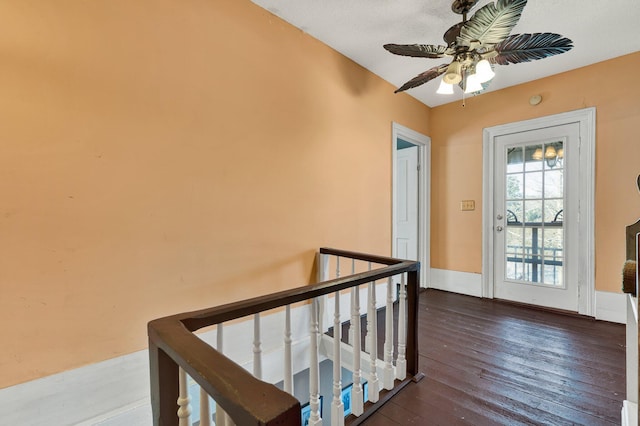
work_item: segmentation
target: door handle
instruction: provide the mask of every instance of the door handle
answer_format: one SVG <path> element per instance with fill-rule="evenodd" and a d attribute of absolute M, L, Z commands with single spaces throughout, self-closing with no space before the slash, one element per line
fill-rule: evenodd
<path fill-rule="evenodd" d="M 502 220 L 503 218 L 504 217 L 500 214 L 497 215 L 497 220 Z"/>
<path fill-rule="evenodd" d="M 501 226 L 497 226 L 496 229 L 497 232 L 501 232 L 503 229 L 503 227 Z"/>

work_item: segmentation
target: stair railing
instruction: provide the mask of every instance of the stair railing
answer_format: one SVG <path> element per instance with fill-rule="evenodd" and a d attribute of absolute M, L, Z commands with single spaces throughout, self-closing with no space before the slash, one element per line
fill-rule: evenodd
<path fill-rule="evenodd" d="M 216 403 L 216 425 L 301 425 L 301 403 L 292 394 L 290 305 L 302 302 L 310 305 L 309 358 L 311 425 L 321 425 L 318 383 L 319 353 L 329 337 L 324 333 L 330 326 L 324 323 L 322 309 L 329 301 L 329 295 L 333 294 L 333 349 L 323 351 L 334 364 L 333 395 L 326 395 L 331 405 L 331 425 L 358 425 L 407 384 L 422 377 L 418 370 L 417 320 L 420 263 L 386 257 L 321 247 L 319 251 L 319 283 L 193 312 L 179 314 L 151 321 L 148 325 L 152 411 L 154 425 L 190 425 L 191 406 L 187 386 L 187 376 L 200 385 L 200 426 L 210 425 L 211 417 L 208 401 L 209 395 Z M 260 313 L 284 307 L 286 315 L 284 330 L 284 390 L 261 380 L 262 370 L 260 324 Z M 253 374 L 222 353 L 222 323 L 254 315 L 253 356 Z M 351 359 L 349 368 L 353 373 L 353 386 L 349 400 L 360 398 L 348 408 L 352 414 L 345 419 L 345 408 L 340 401 L 342 356 L 346 352 Z M 386 292 L 383 358 L 378 360 L 378 344 L 376 300 L 377 282 L 386 282 Z M 340 335 L 344 323 L 340 309 L 341 293 L 350 294 L 351 308 L 346 316 L 351 329 L 348 345 Z M 368 292 L 366 315 L 366 348 L 361 348 L 360 311 L 360 291 Z M 217 348 L 212 347 L 193 332 L 217 324 Z M 340 259 L 351 259 L 351 273 L 346 275 L 340 271 Z M 399 307 L 395 311 L 398 316 L 397 337 L 393 337 L 394 296 Z M 328 267 L 331 258 L 335 259 L 336 269 L 335 278 L 329 279 Z M 364 377 L 368 379 L 368 401 L 362 401 Z M 357 273 L 355 261 L 368 263 L 368 269 Z M 371 264 L 383 266 L 372 270 Z"/>

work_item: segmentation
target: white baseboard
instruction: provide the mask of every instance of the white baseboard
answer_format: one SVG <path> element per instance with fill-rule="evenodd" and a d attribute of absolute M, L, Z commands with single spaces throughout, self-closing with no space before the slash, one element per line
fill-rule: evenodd
<path fill-rule="evenodd" d="M 623 403 L 622 414 L 622 420 L 621 422 L 622 426 L 638 426 L 638 404 L 625 400 Z"/>
<path fill-rule="evenodd" d="M 596 291 L 596 296 L 595 300 L 596 304 L 596 319 L 618 323 L 626 324 L 627 315 L 626 310 L 626 295 L 623 293 L 617 293 L 600 291 Z"/>
<path fill-rule="evenodd" d="M 149 372 L 147 350 L 135 353 L 60 373 L 0 390 L 0 409 L 2 413 L 2 423 L 16 425 L 27 423 L 34 426 L 41 425 L 73 425 L 80 424 L 89 418 L 106 418 L 111 413 L 119 413 L 122 409 L 149 397 Z"/>
<path fill-rule="evenodd" d="M 430 277 L 429 288 L 431 288 L 477 297 L 482 297 L 482 276 L 481 274 L 431 268 L 430 273 Z"/>
<path fill-rule="evenodd" d="M 482 274 L 432 268 L 430 277 L 429 288 L 432 288 L 467 295 L 478 297 L 482 297 Z M 624 324 L 626 323 L 626 297 L 624 293 L 617 293 L 600 291 L 596 291 L 596 319 L 606 321 Z"/>
<path fill-rule="evenodd" d="M 123 407 L 81 422 L 74 426 L 147 426 L 153 424 L 153 419 L 150 400 L 150 397 L 146 397 L 145 399 L 135 402 Z"/>

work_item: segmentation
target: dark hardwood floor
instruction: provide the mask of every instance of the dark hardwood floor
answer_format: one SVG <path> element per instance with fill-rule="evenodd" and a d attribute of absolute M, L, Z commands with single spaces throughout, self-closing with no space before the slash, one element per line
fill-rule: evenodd
<path fill-rule="evenodd" d="M 434 290 L 427 290 L 420 295 L 419 330 L 420 366 L 426 377 L 417 383 L 412 383 L 363 423 L 368 426 L 385 425 L 576 425 L 621 425 L 620 412 L 625 395 L 625 329 L 623 325 L 539 310 L 498 301 L 465 296 Z"/>

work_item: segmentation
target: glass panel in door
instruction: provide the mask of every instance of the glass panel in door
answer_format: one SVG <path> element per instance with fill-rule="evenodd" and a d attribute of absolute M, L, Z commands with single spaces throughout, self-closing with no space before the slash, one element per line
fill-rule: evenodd
<path fill-rule="evenodd" d="M 565 234 L 563 217 L 564 205 L 564 141 L 553 141 L 506 147 L 505 192 L 506 231 L 504 235 L 505 239 L 505 280 L 560 288 L 564 287 L 563 271 L 564 263 L 564 238 Z"/>

